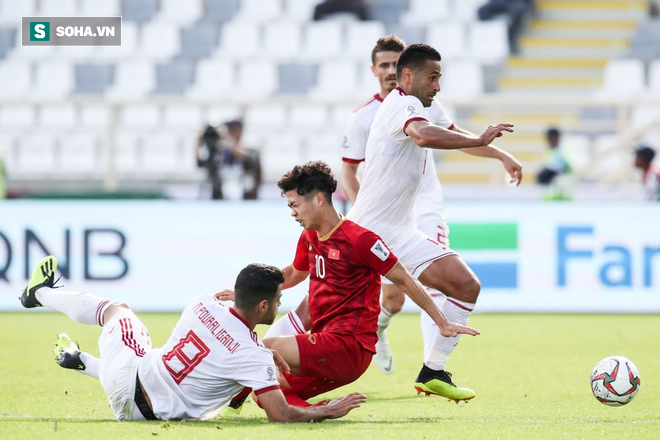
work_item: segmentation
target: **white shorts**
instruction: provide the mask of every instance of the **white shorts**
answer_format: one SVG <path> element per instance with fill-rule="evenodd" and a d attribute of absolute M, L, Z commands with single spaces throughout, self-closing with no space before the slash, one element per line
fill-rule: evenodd
<path fill-rule="evenodd" d="M 431 263 L 446 256 L 456 254 L 449 247 L 429 237 L 420 231 L 417 231 L 416 235 L 404 245 L 393 251 L 400 261 L 413 276 L 417 278 L 429 267 Z M 382 284 L 393 284 L 383 276 Z"/>
<path fill-rule="evenodd" d="M 138 367 L 145 355 L 152 350 L 151 340 L 147 329 L 131 310 L 125 310 L 115 315 L 104 325 L 103 330 L 98 342 L 100 355 L 99 379 L 109 401 L 117 420 L 145 420 L 135 404 L 134 400 Z"/>

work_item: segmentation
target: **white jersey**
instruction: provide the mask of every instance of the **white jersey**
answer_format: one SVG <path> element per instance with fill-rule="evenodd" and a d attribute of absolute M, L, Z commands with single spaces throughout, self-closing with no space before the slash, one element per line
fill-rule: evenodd
<path fill-rule="evenodd" d="M 342 160 L 346 162 L 357 163 L 364 161 L 368 136 L 376 114 L 384 100 L 376 93 L 371 99 L 353 111 L 345 129 L 342 148 Z M 441 183 L 438 179 L 434 160 L 429 160 L 427 164 L 427 170 L 422 179 L 422 185 L 418 194 L 415 206 L 417 216 L 438 215 L 444 224 L 443 196 Z M 449 129 L 455 125 L 439 101 L 433 99 L 431 107 L 426 108 L 431 123 Z"/>
<path fill-rule="evenodd" d="M 408 124 L 415 120 L 424 120 L 449 128 L 453 125 L 441 105 L 434 100 L 431 107 L 425 108 L 419 99 L 406 94 L 398 87 L 392 91 L 375 112 L 363 155 L 365 162 L 365 169 L 355 205 L 347 214 L 347 218 L 376 233 L 394 250 L 411 239 L 416 234 L 415 202 L 419 199 L 419 204 L 426 211 L 433 210 L 442 212 L 442 191 L 437 176 L 431 150 L 419 147 L 404 131 Z M 352 159 L 358 157 L 358 144 L 351 141 L 351 122 L 348 123 L 344 150 L 350 150 Z M 358 110 L 352 117 L 356 126 L 359 120 L 366 120 L 366 117 L 357 117 L 361 110 L 372 112 L 375 105 L 371 104 Z"/>
<path fill-rule="evenodd" d="M 224 306 L 211 295 L 202 295 L 195 298 L 185 310 L 167 342 L 162 348 L 152 350 L 146 354 L 139 366 L 138 374 L 152 405 L 154 414 L 160 419 L 207 419 L 215 416 L 228 405 L 231 399 L 246 387 L 252 388 L 257 394 L 279 388 L 276 369 L 271 352 L 265 348 L 259 338 L 233 310 Z"/>

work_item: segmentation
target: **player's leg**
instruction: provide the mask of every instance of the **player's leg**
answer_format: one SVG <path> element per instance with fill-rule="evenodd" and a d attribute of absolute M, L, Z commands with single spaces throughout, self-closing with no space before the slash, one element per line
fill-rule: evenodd
<path fill-rule="evenodd" d="M 311 329 L 311 317 L 309 309 L 308 297 L 306 296 L 297 307 L 296 309 L 289 312 L 270 326 L 264 337 L 264 338 L 269 338 L 283 336 L 292 336 L 298 334 L 302 334 Z"/>
<path fill-rule="evenodd" d="M 63 368 L 75 370 L 83 374 L 94 378 L 99 379 L 99 370 L 100 360 L 88 353 L 81 351 L 79 345 L 75 342 L 67 335 L 63 333 L 57 335 L 53 351 L 56 363 Z"/>
<path fill-rule="evenodd" d="M 376 354 L 372 360 L 381 373 L 386 374 L 391 374 L 394 369 L 394 359 L 387 338 L 386 330 L 390 323 L 393 316 L 400 312 L 403 306 L 405 299 L 405 293 L 395 285 L 383 278 L 382 283 L 382 289 L 381 310 L 378 319 L 378 331 L 377 329 L 378 340 L 376 344 Z"/>
<path fill-rule="evenodd" d="M 20 300 L 24 307 L 29 308 L 47 306 L 64 313 L 76 322 L 92 325 L 101 325 L 103 329 L 99 342 L 100 359 L 97 363 L 95 358 L 87 359 L 90 363 L 90 368 L 98 368 L 98 377 L 118 420 L 145 419 L 133 401 L 136 394 L 137 370 L 140 361 L 151 349 L 151 341 L 147 329 L 126 304 L 114 302 L 79 292 L 63 292 L 55 288 L 55 274 L 57 267 L 57 259 L 51 255 L 38 262 L 27 287 L 22 293 Z M 65 347 L 75 352 L 72 345 L 67 343 Z M 81 362 L 86 357 L 81 355 Z"/>
<path fill-rule="evenodd" d="M 444 215 L 444 210 L 440 199 L 435 198 L 432 200 L 417 200 L 416 209 L 418 214 L 417 223 L 419 229 L 422 233 L 438 242 L 445 250 L 450 249 L 449 240 L 449 236 L 450 230 L 446 222 Z M 421 311 L 420 318 L 420 324 L 422 332 L 424 349 L 424 360 L 430 354 L 438 327 L 426 312 Z M 445 304 L 445 295 L 439 290 L 427 287 L 427 291 L 435 301 L 440 310 L 444 310 Z"/>
<path fill-rule="evenodd" d="M 122 303 L 117 303 L 110 306 L 103 316 L 103 330 L 98 342 L 100 355 L 99 372 L 99 379 L 109 401 L 117 420 L 134 420 L 155 419 L 154 415 L 149 408 L 138 382 L 138 368 L 144 357 L 148 355 L 152 349 L 151 339 L 147 328 L 127 305 Z"/>
<path fill-rule="evenodd" d="M 56 280 L 54 279 L 57 267 L 57 259 L 53 256 L 48 256 L 37 263 L 27 287 L 23 290 L 20 300 L 24 307 L 29 308 L 46 306 L 66 314 L 74 321 L 84 324 L 102 326 L 104 313 L 112 306 L 113 302 L 92 295 L 80 292 L 69 292 L 58 290 L 55 286 Z"/>
<path fill-rule="evenodd" d="M 480 291 L 480 285 L 476 276 L 466 264 L 456 255 L 450 255 L 432 262 L 422 273 L 419 277 L 421 283 L 444 293 L 446 297 L 442 311 L 451 322 L 466 325 L 470 314 L 474 308 Z M 450 374 L 445 369 L 448 358 L 460 340 L 460 336 L 450 338 L 442 336 L 437 330 L 433 342 L 415 386 L 418 392 L 439 394 L 454 400 L 467 400 L 474 397 L 474 392 L 466 388 L 459 388 L 453 382 Z"/>
<path fill-rule="evenodd" d="M 282 387 L 293 389 L 298 396 L 305 400 L 353 382 L 359 378 L 367 369 L 372 359 L 373 353 L 365 349 L 353 335 L 341 335 L 325 333 L 314 333 L 296 336 L 299 350 L 300 373 L 291 372 L 291 373 L 284 372 L 280 381 Z"/>

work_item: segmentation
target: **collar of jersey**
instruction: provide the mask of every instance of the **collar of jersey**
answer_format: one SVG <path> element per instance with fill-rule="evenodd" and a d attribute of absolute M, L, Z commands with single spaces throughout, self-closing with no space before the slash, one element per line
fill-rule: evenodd
<path fill-rule="evenodd" d="M 374 96 L 374 100 L 375 99 L 380 102 L 383 102 L 384 101 L 383 98 L 382 99 L 378 93 L 377 92 Z"/>
<path fill-rule="evenodd" d="M 341 214 L 339 214 L 341 218 L 339 222 L 333 228 L 329 233 L 322 237 L 318 237 L 319 241 L 324 241 L 328 240 L 331 236 L 343 223 L 345 219 L 345 217 Z M 317 234 L 318 236 L 318 231 Z"/>
<path fill-rule="evenodd" d="M 398 90 L 402 95 L 407 96 L 406 92 L 399 86 L 398 86 L 393 90 Z"/>
<path fill-rule="evenodd" d="M 229 310 L 232 315 L 233 315 L 243 323 L 249 329 L 250 329 L 249 325 L 235 310 L 231 307 L 229 307 Z M 251 329 L 250 331 L 252 331 Z"/>

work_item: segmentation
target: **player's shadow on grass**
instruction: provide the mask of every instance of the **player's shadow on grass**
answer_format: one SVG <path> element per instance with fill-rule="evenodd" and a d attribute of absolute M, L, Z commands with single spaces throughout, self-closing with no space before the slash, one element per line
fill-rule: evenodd
<path fill-rule="evenodd" d="M 403 396 L 392 397 L 375 395 L 371 395 L 367 394 L 367 403 L 375 401 L 406 401 L 420 398 L 419 399 L 424 397 L 416 395 L 415 394 Z"/>

